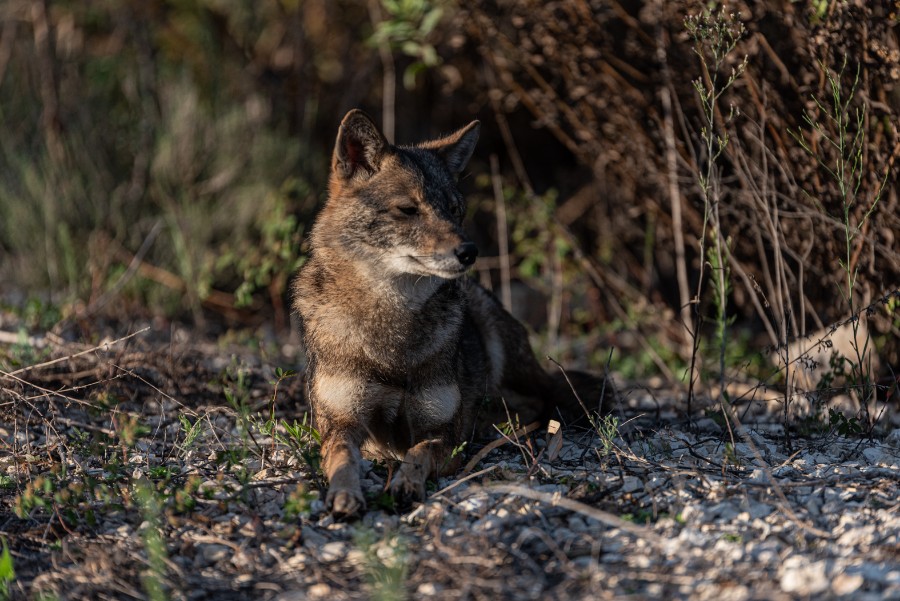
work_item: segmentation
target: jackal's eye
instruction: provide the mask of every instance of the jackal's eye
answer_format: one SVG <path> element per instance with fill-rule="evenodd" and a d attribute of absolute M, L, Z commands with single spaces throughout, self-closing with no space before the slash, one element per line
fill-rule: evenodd
<path fill-rule="evenodd" d="M 399 212 L 407 216 L 413 216 L 419 213 L 418 207 L 414 205 L 400 205 L 396 207 Z"/>

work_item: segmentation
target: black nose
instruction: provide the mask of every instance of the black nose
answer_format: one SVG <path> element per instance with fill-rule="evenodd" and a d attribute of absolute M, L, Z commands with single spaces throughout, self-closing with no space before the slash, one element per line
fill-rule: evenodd
<path fill-rule="evenodd" d="M 478 254 L 477 246 L 471 242 L 465 242 L 456 248 L 454 252 L 461 264 L 468 267 L 474 263 Z"/>

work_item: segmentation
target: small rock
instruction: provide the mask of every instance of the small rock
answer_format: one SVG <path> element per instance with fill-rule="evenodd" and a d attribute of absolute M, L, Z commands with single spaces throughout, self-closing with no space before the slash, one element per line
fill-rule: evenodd
<path fill-rule="evenodd" d="M 592 570 L 597 568 L 597 559 L 589 555 L 583 555 L 572 559 L 571 563 L 576 569 L 583 570 Z M 604 556 L 604 560 L 609 559 L 609 556 Z"/>
<path fill-rule="evenodd" d="M 759 562 L 764 565 L 769 565 L 774 564 L 778 561 L 779 555 L 779 545 L 777 541 L 773 540 L 766 540 L 758 543 L 751 542 L 748 546 L 748 552 Z"/>
<path fill-rule="evenodd" d="M 237 551 L 231 555 L 231 563 L 237 568 L 248 572 L 252 570 L 252 566 L 254 559 L 254 557 L 244 551 Z M 250 576 L 249 572 L 242 575 L 245 576 Z"/>
<path fill-rule="evenodd" d="M 532 487 L 537 491 L 552 494 L 558 493 L 563 494 L 569 491 L 567 486 L 558 484 L 549 483 L 539 485 Z"/>
<path fill-rule="evenodd" d="M 773 506 L 761 503 L 751 503 L 748 509 L 749 516 L 751 520 L 761 519 L 771 514 L 774 510 Z"/>
<path fill-rule="evenodd" d="M 319 499 L 315 499 L 311 501 L 309 506 L 311 515 L 316 516 L 324 513 L 326 509 L 324 501 Z"/>
<path fill-rule="evenodd" d="M 468 513 L 479 513 L 482 508 L 486 505 L 489 499 L 486 495 L 473 495 L 463 500 L 458 504 L 458 508 L 462 511 Z"/>
<path fill-rule="evenodd" d="M 507 522 L 507 518 L 492 514 L 480 519 L 473 524 L 473 530 L 477 532 L 492 531 L 498 530 Z"/>
<path fill-rule="evenodd" d="M 344 558 L 347 554 L 349 550 L 349 544 L 343 541 L 335 541 L 324 544 L 320 549 L 320 557 L 323 562 L 333 562 Z"/>
<path fill-rule="evenodd" d="M 864 581 L 863 576 L 856 574 L 847 574 L 843 573 L 835 576 L 832 582 L 832 592 L 838 595 L 849 595 L 855 592 L 863 585 Z"/>
<path fill-rule="evenodd" d="M 568 527 L 572 532 L 577 533 L 584 533 L 588 531 L 588 526 L 584 519 L 580 516 L 576 514 L 571 514 L 568 518 Z"/>
<path fill-rule="evenodd" d="M 900 460 L 900 455 L 896 452 L 891 450 L 885 451 L 884 449 L 877 447 L 869 447 L 862 451 L 863 456 L 867 459 L 870 464 L 875 465 L 885 465 L 889 466 L 898 463 Z"/>
<path fill-rule="evenodd" d="M 809 496 L 806 504 L 806 508 L 811 516 L 819 516 L 822 512 L 823 501 L 817 496 Z"/>
<path fill-rule="evenodd" d="M 312 528 L 305 525 L 301 529 L 301 536 L 304 545 L 310 548 L 318 548 L 323 546 L 327 543 L 327 539 Z"/>
<path fill-rule="evenodd" d="M 760 469 L 754 469 L 751 473 L 747 480 L 747 481 L 757 483 L 764 483 L 768 481 L 768 478 L 764 470 Z"/>
<path fill-rule="evenodd" d="M 870 562 L 866 562 L 858 566 L 854 566 L 853 573 L 859 575 L 868 583 L 874 583 L 894 585 L 900 585 L 900 570 L 894 565 L 879 564 Z"/>
<path fill-rule="evenodd" d="M 708 507 L 702 508 L 702 522 L 707 523 L 715 521 L 720 521 L 729 522 L 733 520 L 738 516 L 740 512 L 736 506 L 730 502 L 721 502 Z"/>
<path fill-rule="evenodd" d="M 623 480 L 622 491 L 624 493 L 631 493 L 644 489 L 642 481 L 638 478 L 634 476 L 625 476 Z"/>
<path fill-rule="evenodd" d="M 703 507 L 699 504 L 686 504 L 683 508 L 680 514 L 681 518 L 686 522 L 690 523 L 696 520 L 703 515 Z"/>
<path fill-rule="evenodd" d="M 428 582 L 419 585 L 417 589 L 417 595 L 424 597 L 431 597 L 437 595 L 439 591 L 438 587 L 435 584 Z"/>
<path fill-rule="evenodd" d="M 368 512 L 363 518 L 363 524 L 378 531 L 393 530 L 398 526 L 400 518 L 396 515 L 389 515 L 383 512 Z"/>
<path fill-rule="evenodd" d="M 331 595 L 332 591 L 331 587 L 325 583 L 316 583 L 309 587 L 307 591 L 308 598 L 315 599 L 322 599 L 327 597 Z"/>
<path fill-rule="evenodd" d="M 355 548 L 350 548 L 345 557 L 346 561 L 354 565 L 363 565 L 366 560 L 366 553 L 362 550 L 358 548 L 354 547 Z"/>
<path fill-rule="evenodd" d="M 717 433 L 721 431 L 721 426 L 712 419 L 710 418 L 702 418 L 697 421 L 695 425 L 698 430 L 704 432 L 708 432 Z"/>
<path fill-rule="evenodd" d="M 577 534 L 568 528 L 561 526 L 554 528 L 553 534 L 553 538 L 556 543 L 562 545 L 567 545 L 577 538 Z"/>
<path fill-rule="evenodd" d="M 838 489 L 831 487 L 826 487 L 823 492 L 823 498 L 826 503 L 841 500 L 841 495 L 842 491 Z"/>
<path fill-rule="evenodd" d="M 285 559 L 284 565 L 289 568 L 299 570 L 303 570 L 309 560 L 309 556 L 301 550 L 299 550 Z"/>
<path fill-rule="evenodd" d="M 772 473 L 774 477 L 779 478 L 793 478 L 798 476 L 799 474 L 798 470 L 794 466 L 788 465 L 782 465 L 776 467 L 772 469 Z"/>
<path fill-rule="evenodd" d="M 900 450 L 900 428 L 896 428 L 891 431 L 885 438 L 885 443 L 894 447 Z"/>
<path fill-rule="evenodd" d="M 649 555 L 643 554 L 636 554 L 631 557 L 629 562 L 631 566 L 641 570 L 645 570 L 651 567 L 652 563 L 652 559 Z"/>
<path fill-rule="evenodd" d="M 214 543 L 203 543 L 196 546 L 200 562 L 205 566 L 211 565 L 230 557 L 232 551 L 228 546 Z"/>
<path fill-rule="evenodd" d="M 787 558 L 779 571 L 779 577 L 782 591 L 789 593 L 796 593 L 800 595 L 813 595 L 826 591 L 829 585 L 829 580 L 826 575 L 826 561 L 809 562 L 808 557 L 794 555 Z"/>

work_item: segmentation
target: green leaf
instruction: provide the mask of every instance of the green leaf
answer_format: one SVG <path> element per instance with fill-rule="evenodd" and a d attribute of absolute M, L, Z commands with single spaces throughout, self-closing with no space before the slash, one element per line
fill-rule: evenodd
<path fill-rule="evenodd" d="M 416 76 L 421 72 L 425 71 L 426 67 L 424 63 L 418 61 L 405 68 L 403 75 L 403 85 L 408 90 L 413 90 L 416 85 Z"/>
<path fill-rule="evenodd" d="M 437 7 L 429 11 L 424 17 L 420 26 L 420 32 L 426 36 L 434 30 L 443 15 L 443 8 Z"/>
<path fill-rule="evenodd" d="M 0 595 L 4 598 L 8 598 L 9 592 L 9 584 L 15 580 L 15 571 L 13 565 L 13 561 L 5 537 L 2 541 L 2 552 L 0 552 Z"/>
<path fill-rule="evenodd" d="M 402 43 L 401 48 L 402 51 L 409 56 L 413 57 L 417 57 L 421 55 L 422 46 L 418 41 L 409 40 Z"/>

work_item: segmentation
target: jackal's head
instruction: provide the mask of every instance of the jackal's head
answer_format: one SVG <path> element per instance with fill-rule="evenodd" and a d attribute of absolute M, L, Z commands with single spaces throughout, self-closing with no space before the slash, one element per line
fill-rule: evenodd
<path fill-rule="evenodd" d="M 457 178 L 470 159 L 478 138 L 480 123 L 476 121 L 446 137 L 412 146 L 392 146 L 368 116 L 357 109 L 346 114 L 340 126 L 333 155 L 329 199 L 313 231 L 313 244 L 338 251 L 387 275 L 435 276 L 450 279 L 463 275 L 474 262 L 478 249 L 461 230 L 466 201 L 457 188 Z"/>

